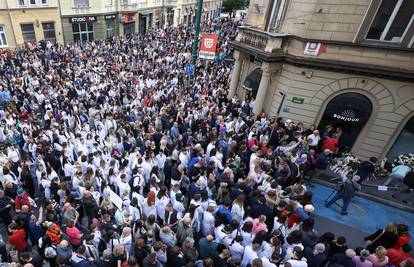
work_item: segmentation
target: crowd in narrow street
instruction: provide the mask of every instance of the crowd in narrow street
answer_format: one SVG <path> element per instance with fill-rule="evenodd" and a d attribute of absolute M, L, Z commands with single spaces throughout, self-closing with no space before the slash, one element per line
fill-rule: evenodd
<path fill-rule="evenodd" d="M 0 246 L 1 266 L 74 266 L 170 267 L 191 266 L 203 267 L 342 266 L 351 267 L 414 266 L 407 222 L 394 222 L 366 238 L 367 248 L 348 248 L 346 237 L 337 235 L 334 228 L 319 234 L 314 228 L 312 193 L 304 181 L 313 174 L 319 175 L 327 167 L 340 139 L 340 132 L 330 128 L 321 133 L 312 126 L 252 112 L 254 101 L 227 97 L 232 64 L 226 58 L 232 52 L 228 41 L 235 38 L 240 20 L 220 19 L 202 26 L 205 32 L 220 31 L 218 55 L 215 61 L 199 60 L 192 84 L 184 71 L 184 65 L 191 62 L 192 28 L 183 27 L 151 30 L 144 34 L 115 37 L 109 40 L 63 45 L 41 43 L 31 48 L 22 48 L 0 57 L 0 160 L 1 164 L 0 217 L 8 232 Z M 347 215 L 346 202 L 354 196 L 360 177 L 354 176 L 344 184 L 344 190 L 335 198 L 344 200 L 343 216 Z"/>

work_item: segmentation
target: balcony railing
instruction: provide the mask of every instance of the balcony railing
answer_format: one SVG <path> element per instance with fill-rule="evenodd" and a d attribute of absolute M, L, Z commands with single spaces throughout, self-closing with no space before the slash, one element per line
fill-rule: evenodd
<path fill-rule="evenodd" d="M 285 34 L 275 33 L 271 33 L 258 29 L 248 26 L 239 26 L 239 33 L 236 41 L 243 45 L 247 45 L 247 46 L 268 52 L 274 53 L 278 50 L 281 51 L 282 39 L 287 35 Z"/>
<path fill-rule="evenodd" d="M 246 29 L 242 31 L 240 42 L 260 49 L 263 50 L 266 48 L 268 41 L 268 36 L 262 33 L 254 31 L 247 29 Z"/>

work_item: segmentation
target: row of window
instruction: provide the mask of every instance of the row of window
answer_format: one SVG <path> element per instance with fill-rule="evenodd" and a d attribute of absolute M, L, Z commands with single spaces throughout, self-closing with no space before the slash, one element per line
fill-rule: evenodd
<path fill-rule="evenodd" d="M 75 42 L 80 41 L 92 41 L 94 40 L 94 36 L 93 23 L 87 22 L 82 22 L 80 23 L 73 23 L 72 25 L 73 37 Z M 108 19 L 110 20 L 106 20 L 106 37 L 109 38 L 113 37 L 115 34 L 115 20 L 113 19 Z M 125 27 L 130 24 L 126 24 L 123 26 Z M 125 28 L 124 27 L 124 32 L 125 32 Z"/>
<path fill-rule="evenodd" d="M 357 33 L 358 41 L 367 40 L 394 43 L 402 43 L 404 38 L 410 38 L 409 33 L 414 27 L 414 0 L 383 0 L 381 1 L 373 1 L 362 24 L 368 26 L 365 28 L 361 28 L 361 32 Z M 279 32 L 285 18 L 290 0 L 276 0 L 273 5 L 271 15 L 269 18 L 269 23 L 268 32 Z"/>
<path fill-rule="evenodd" d="M 48 5 L 48 0 L 18 0 L 17 2 L 19 7 L 35 6 L 44 5 Z"/>
<path fill-rule="evenodd" d="M 83 23 L 73 23 L 72 26 L 74 41 L 90 41 L 94 40 L 93 23 L 81 22 Z M 34 29 L 34 25 L 31 23 L 27 23 L 25 24 L 20 24 L 21 28 L 22 34 L 24 41 L 32 43 L 36 42 L 36 37 Z M 55 27 L 54 22 L 43 22 L 42 25 L 44 36 L 44 40 L 55 41 L 56 39 Z M 115 19 L 106 20 L 106 37 L 109 38 L 113 37 L 115 34 Z M 0 47 L 7 47 L 8 45 L 4 26 L 0 24 Z"/>
<path fill-rule="evenodd" d="M 36 42 L 36 37 L 33 23 L 28 23 L 24 24 L 21 24 L 21 30 L 23 38 L 25 42 L 32 42 L 30 43 Z M 44 40 L 54 41 L 56 40 L 55 27 L 54 22 L 43 22 L 42 25 L 44 36 Z M 0 24 L 0 47 L 7 47 L 8 45 L 4 26 Z"/>

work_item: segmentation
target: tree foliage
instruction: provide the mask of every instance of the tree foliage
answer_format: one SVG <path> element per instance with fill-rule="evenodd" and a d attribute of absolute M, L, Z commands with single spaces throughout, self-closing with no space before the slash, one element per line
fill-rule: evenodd
<path fill-rule="evenodd" d="M 248 6 L 248 0 L 224 0 L 223 3 L 223 11 L 226 13 L 232 14 L 235 11 L 243 9 Z"/>

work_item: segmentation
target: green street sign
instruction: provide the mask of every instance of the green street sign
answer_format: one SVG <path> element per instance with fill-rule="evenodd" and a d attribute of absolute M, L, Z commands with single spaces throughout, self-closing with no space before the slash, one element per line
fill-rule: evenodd
<path fill-rule="evenodd" d="M 302 98 L 297 97 L 293 97 L 292 100 L 293 103 L 298 104 L 303 104 L 304 103 L 304 99 Z"/>

